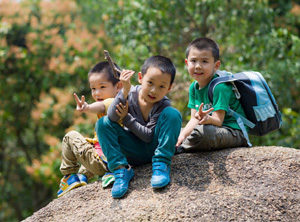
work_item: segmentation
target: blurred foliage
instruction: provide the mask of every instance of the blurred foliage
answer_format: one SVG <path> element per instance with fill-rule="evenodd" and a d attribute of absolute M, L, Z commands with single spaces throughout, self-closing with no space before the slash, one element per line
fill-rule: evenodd
<path fill-rule="evenodd" d="M 25 0 L 21 1 L 3 0 L 0 3 L 0 118 L 1 122 L 0 131 L 0 220 L 19 221 L 29 216 L 55 198 L 61 176 L 59 171 L 61 138 L 70 130 L 75 129 L 87 136 L 92 136 L 96 117 L 91 115 L 80 115 L 74 111 L 75 102 L 72 96 L 73 91 L 86 96 L 91 100 L 87 79 L 87 73 L 92 66 L 103 59 L 103 49 L 107 49 L 120 67 L 138 71 L 146 58 L 152 55 L 161 54 L 171 58 L 178 69 L 174 88 L 169 95 L 175 107 L 181 111 L 185 125 L 189 118 L 190 112 L 186 107 L 188 100 L 188 88 L 191 81 L 185 68 L 185 49 L 189 42 L 200 35 L 214 38 L 220 45 L 222 63 L 220 69 L 235 72 L 246 70 L 260 71 L 268 82 L 283 114 L 283 124 L 281 129 L 263 137 L 251 137 L 252 145 L 273 145 L 300 148 L 300 139 L 297 135 L 300 128 L 300 100 L 299 96 L 300 86 L 300 78 L 298 74 L 300 67 L 300 1 L 286 0 L 227 0 L 221 1 L 209 0 L 203 1 L 165 0 L 100 0 Z"/>

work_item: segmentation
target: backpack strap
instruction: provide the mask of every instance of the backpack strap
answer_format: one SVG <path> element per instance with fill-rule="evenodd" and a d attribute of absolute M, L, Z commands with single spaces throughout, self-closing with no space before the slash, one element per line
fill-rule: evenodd
<path fill-rule="evenodd" d="M 227 113 L 229 116 L 233 116 L 236 119 L 237 123 L 241 129 L 242 132 L 244 136 L 247 141 L 248 146 L 251 147 L 252 147 L 252 143 L 251 145 L 250 140 L 248 134 L 248 133 L 245 127 L 244 121 L 246 121 L 250 123 L 250 125 L 253 124 L 254 126 L 252 128 L 255 126 L 252 122 L 248 121 L 248 120 L 231 109 L 229 108 Z"/>

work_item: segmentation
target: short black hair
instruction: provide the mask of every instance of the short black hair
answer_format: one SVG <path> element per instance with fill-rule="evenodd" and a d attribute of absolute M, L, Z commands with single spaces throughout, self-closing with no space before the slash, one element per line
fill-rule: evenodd
<path fill-rule="evenodd" d="M 110 66 L 108 61 L 103 61 L 98 63 L 90 70 L 88 74 L 88 78 L 93 74 L 102 74 L 104 73 L 107 77 L 108 81 L 112 82 L 113 85 L 116 85 L 119 81 L 120 80 L 115 78 L 112 70 Z M 116 64 L 115 65 L 116 67 L 120 69 Z"/>
<path fill-rule="evenodd" d="M 145 75 L 149 67 L 154 67 L 160 69 L 161 72 L 163 73 L 167 73 L 171 75 L 171 79 L 170 86 L 174 81 L 176 73 L 176 69 L 175 66 L 171 60 L 171 59 L 168 58 L 160 55 L 155 55 L 157 56 L 148 57 L 150 58 L 146 59 L 142 67 L 141 72 L 143 76 Z"/>
<path fill-rule="evenodd" d="M 195 48 L 199 50 L 210 50 L 212 53 L 215 62 L 219 60 L 219 45 L 213 40 L 209 38 L 204 37 L 200 37 L 193 40 L 188 46 L 186 50 L 186 58 L 188 58 L 190 51 L 190 49 L 194 47 Z"/>

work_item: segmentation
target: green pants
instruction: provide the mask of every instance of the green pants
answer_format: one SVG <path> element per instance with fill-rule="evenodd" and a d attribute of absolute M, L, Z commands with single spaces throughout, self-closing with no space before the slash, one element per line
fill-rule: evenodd
<path fill-rule="evenodd" d="M 125 166 L 129 164 L 135 166 L 155 162 L 164 162 L 170 165 L 171 163 L 171 159 L 175 152 L 175 145 L 181 129 L 181 114 L 174 108 L 167 106 L 160 115 L 156 126 L 152 141 L 148 143 L 145 142 L 140 139 L 131 132 L 121 127 L 118 123 L 110 121 L 107 116 L 103 117 L 97 121 L 96 130 L 103 152 L 107 158 L 109 170 L 113 172 L 118 166 Z"/>

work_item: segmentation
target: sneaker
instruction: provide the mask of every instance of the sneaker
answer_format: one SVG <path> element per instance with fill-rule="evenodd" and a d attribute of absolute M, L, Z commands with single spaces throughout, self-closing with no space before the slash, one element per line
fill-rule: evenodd
<path fill-rule="evenodd" d="M 88 181 L 88 178 L 83 174 L 78 173 L 77 175 L 81 183 L 81 186 L 87 185 Z"/>
<path fill-rule="evenodd" d="M 101 179 L 102 181 L 102 187 L 105 188 L 106 188 L 114 183 L 115 179 L 114 174 L 109 172 L 108 172 L 104 174 Z"/>
<path fill-rule="evenodd" d="M 152 175 L 151 182 L 151 186 L 156 189 L 164 187 L 169 184 L 170 180 L 170 168 L 166 163 L 162 162 L 154 162 L 152 168 L 153 173 Z"/>
<path fill-rule="evenodd" d="M 131 167 L 129 169 L 123 168 L 114 171 L 114 173 L 115 180 L 111 193 L 113 198 L 121 198 L 127 192 L 130 180 L 131 180 L 134 175 L 134 173 L 133 168 L 132 170 Z"/>
<path fill-rule="evenodd" d="M 70 174 L 66 176 L 65 176 L 61 179 L 60 186 L 60 188 L 58 192 L 57 193 L 58 197 L 60 197 L 71 190 L 77 187 L 81 186 L 81 183 L 77 175 L 78 174 Z"/>

